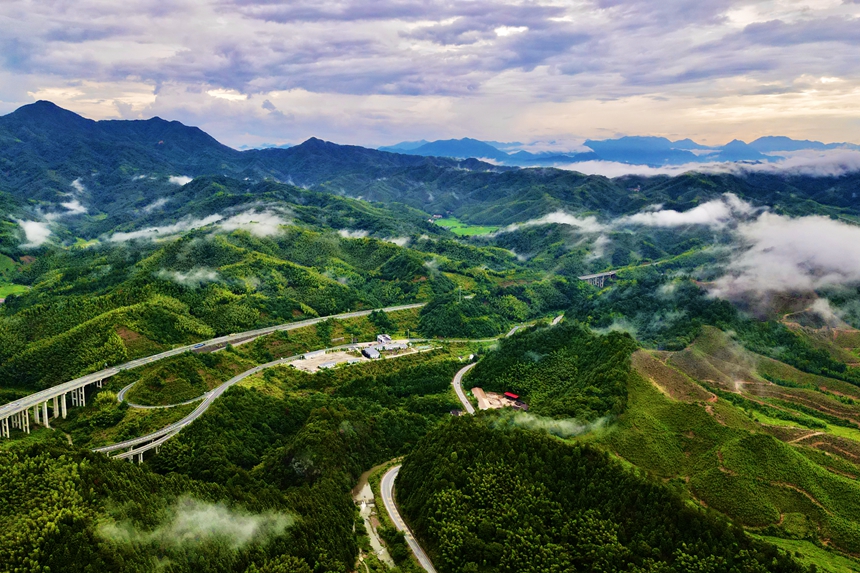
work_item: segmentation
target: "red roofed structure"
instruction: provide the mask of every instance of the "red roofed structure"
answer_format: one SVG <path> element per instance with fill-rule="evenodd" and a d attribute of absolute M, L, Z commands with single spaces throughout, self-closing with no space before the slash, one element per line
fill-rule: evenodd
<path fill-rule="evenodd" d="M 519 398 L 519 396 L 518 395 L 511 392 L 505 392 L 504 395 L 507 398 L 511 400 L 518 400 Z"/>

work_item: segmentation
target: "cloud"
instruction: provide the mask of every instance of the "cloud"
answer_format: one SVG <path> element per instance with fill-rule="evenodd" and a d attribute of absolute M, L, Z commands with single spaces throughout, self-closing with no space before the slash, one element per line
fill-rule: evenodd
<path fill-rule="evenodd" d="M 536 431 L 542 431 L 563 438 L 568 438 L 604 428 L 608 422 L 608 418 L 601 418 L 593 422 L 584 422 L 574 419 L 565 419 L 559 420 L 540 416 L 524 412 L 501 411 L 494 425 L 504 428 L 516 427 Z"/>
<path fill-rule="evenodd" d="M 295 520 L 287 514 L 269 512 L 257 514 L 229 508 L 222 504 L 209 504 L 186 497 L 180 499 L 169 511 L 169 518 L 153 530 L 147 531 L 139 529 L 130 522 L 110 522 L 99 526 L 98 533 L 102 538 L 121 544 L 156 544 L 160 546 L 177 547 L 197 546 L 215 540 L 222 540 L 235 549 L 282 534 Z"/>
<path fill-rule="evenodd" d="M 203 267 L 199 267 L 186 272 L 166 270 L 162 269 L 155 273 L 157 277 L 172 281 L 176 283 L 194 289 L 206 283 L 219 281 L 220 277 L 216 270 Z"/>
<path fill-rule="evenodd" d="M 192 218 L 185 218 L 173 224 L 161 226 L 148 227 L 136 231 L 115 233 L 108 238 L 113 242 L 121 242 L 138 239 L 156 239 L 206 227 L 211 225 L 216 230 L 230 232 L 241 229 L 259 237 L 265 237 L 275 235 L 281 232 L 281 227 L 290 223 L 283 216 L 271 210 L 259 211 L 255 209 L 251 209 L 228 217 L 217 213 L 200 219 Z"/>
<path fill-rule="evenodd" d="M 392 238 L 386 238 L 382 240 L 392 243 L 397 245 L 401 247 L 405 247 L 409 242 L 411 240 L 407 237 L 396 237 Z"/>
<path fill-rule="evenodd" d="M 591 251 L 589 254 L 588 259 L 591 260 L 597 259 L 602 257 L 605 255 L 606 247 L 611 243 L 610 238 L 605 235 L 601 234 L 594 240 L 592 244 Z"/>
<path fill-rule="evenodd" d="M 79 178 L 72 181 L 71 185 L 78 193 L 82 193 L 86 190 L 80 179 L 81 178 Z"/>
<path fill-rule="evenodd" d="M 87 209 L 82 205 L 78 199 L 73 199 L 70 201 L 61 203 L 61 206 L 69 211 L 64 215 L 74 215 L 86 213 Z"/>
<path fill-rule="evenodd" d="M 696 225 L 703 225 L 716 228 L 722 227 L 739 216 L 747 216 L 755 212 L 755 208 L 735 195 L 727 192 L 720 198 L 702 204 L 687 211 L 680 212 L 675 210 L 653 210 L 639 213 L 621 218 L 615 223 L 619 225 L 639 225 L 661 227 L 672 227 Z"/>
<path fill-rule="evenodd" d="M 218 213 L 201 219 L 187 218 L 170 225 L 150 227 L 130 232 L 117 232 L 110 236 L 109 240 L 113 242 L 123 242 L 138 239 L 155 239 L 188 231 L 204 227 L 221 221 L 224 217 Z"/>
<path fill-rule="evenodd" d="M 193 179 L 192 177 L 184 176 L 171 176 L 167 179 L 169 183 L 178 185 L 183 186 L 191 182 Z"/>
<path fill-rule="evenodd" d="M 856 99 L 859 85 L 856 26 L 860 3 L 808 2 L 801 9 L 792 2 L 689 1 L 597 0 L 590 2 L 397 0 L 290 1 L 217 0 L 113 3 L 79 0 L 73 10 L 57 9 L 54 3 L 6 0 L 0 4 L 0 18 L 9 23 L 0 42 L 0 106 L 5 112 L 36 97 L 47 97 L 94 116 L 132 118 L 157 115 L 196 124 L 234 145 L 259 143 L 281 137 L 300 140 L 308 136 L 373 145 L 398 139 L 471 135 L 487 139 L 549 140 L 569 134 L 593 137 L 624 131 L 668 135 L 690 130 L 726 141 L 736 136 L 764 134 L 773 121 L 788 129 L 844 139 L 856 131 Z M 843 82 L 808 90 L 804 76 L 843 78 Z M 277 109 L 290 110 L 289 118 L 277 116 Z"/>
<path fill-rule="evenodd" d="M 351 239 L 365 238 L 369 235 L 368 231 L 362 230 L 352 230 L 342 229 L 337 232 L 341 237 Z"/>
<path fill-rule="evenodd" d="M 151 203 L 142 208 L 143 213 L 150 213 L 154 211 L 159 209 L 168 203 L 169 199 L 161 197 L 157 199 Z"/>
<path fill-rule="evenodd" d="M 757 220 L 740 224 L 737 230 L 739 245 L 723 276 L 714 283 L 712 292 L 718 296 L 732 299 L 751 295 L 762 296 L 775 292 L 789 292 L 810 291 L 823 288 L 860 283 L 860 227 L 820 216 L 793 218 L 764 212 Z"/>
<path fill-rule="evenodd" d="M 281 227 L 290 223 L 278 214 L 271 211 L 265 211 L 259 212 L 255 210 L 251 210 L 235 215 L 224 220 L 219 225 L 222 229 L 229 232 L 240 229 L 247 231 L 253 235 L 260 237 L 272 236 L 278 234 L 282 231 Z"/>
<path fill-rule="evenodd" d="M 740 175 L 761 173 L 792 176 L 836 177 L 860 171 L 860 151 L 845 149 L 834 149 L 822 151 L 806 151 L 790 153 L 781 152 L 781 155 L 789 155 L 784 160 L 766 163 L 721 162 L 693 163 L 673 166 L 657 167 L 602 161 L 590 161 L 561 165 L 559 168 L 592 175 L 601 175 L 612 178 L 627 175 L 655 176 L 662 175 L 676 176 L 691 172 L 708 173 L 730 173 Z"/>
<path fill-rule="evenodd" d="M 25 236 L 26 242 L 22 243 L 21 247 L 26 248 L 34 248 L 42 245 L 47 242 L 51 234 L 48 222 L 30 221 L 15 219 L 24 232 Z"/>
<path fill-rule="evenodd" d="M 530 220 L 523 223 L 516 223 L 503 228 L 498 232 L 512 232 L 522 228 L 552 224 L 558 224 L 573 227 L 583 233 L 600 233 L 609 229 L 609 227 L 601 223 L 593 216 L 580 217 L 561 211 L 556 211 L 539 218 Z"/>

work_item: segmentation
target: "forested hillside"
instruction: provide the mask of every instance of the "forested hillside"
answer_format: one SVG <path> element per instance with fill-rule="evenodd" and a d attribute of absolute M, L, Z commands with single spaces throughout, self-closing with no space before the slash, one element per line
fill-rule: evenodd
<path fill-rule="evenodd" d="M 844 254 L 852 245 L 827 243 L 828 267 L 816 266 L 790 216 L 817 214 L 815 224 L 839 227 L 825 239 L 852 237 L 859 175 L 687 174 L 675 177 L 599 177 L 559 169 L 498 167 L 479 161 L 403 155 L 311 139 L 290 149 L 231 150 L 196 128 L 162 120 L 94 122 L 42 101 L 0 119 L 0 405 L 91 372 L 224 335 L 236 337 L 127 370 L 88 390 L 86 405 L 0 442 L 0 571 L 237 571 L 241 573 L 383 571 L 349 494 L 361 474 L 380 464 L 404 463 L 395 492 L 404 514 L 441 573 L 491 571 L 801 572 L 854 570 L 860 545 L 860 294 Z M 474 358 L 462 387 L 520 394 L 530 411 L 483 412 L 465 418 L 451 379 Z M 203 403 L 208 410 L 132 464 L 89 451 L 172 427 Z M 761 268 L 779 268 L 779 281 L 806 279 L 782 291 L 734 291 L 724 285 Z M 413 308 L 303 326 L 253 338 L 246 331 L 355 311 L 405 305 Z M 413 342 L 409 351 L 395 346 L 372 362 L 343 347 L 384 333 Z M 775 227 L 792 240 L 772 267 L 738 255 L 773 256 L 773 244 L 755 241 Z M 381 527 L 401 571 L 414 571 L 402 537 Z"/>
<path fill-rule="evenodd" d="M 397 482 L 399 502 L 419 536 L 425 540 L 438 569 L 443 572 L 512 571 L 656 571 L 686 573 L 692 571 L 802 571 L 806 570 L 773 546 L 754 539 L 718 515 L 686 505 L 665 486 L 628 469 L 599 450 L 586 445 L 565 443 L 545 435 L 514 428 L 493 428 L 493 417 L 459 418 L 426 437 L 405 461 Z"/>

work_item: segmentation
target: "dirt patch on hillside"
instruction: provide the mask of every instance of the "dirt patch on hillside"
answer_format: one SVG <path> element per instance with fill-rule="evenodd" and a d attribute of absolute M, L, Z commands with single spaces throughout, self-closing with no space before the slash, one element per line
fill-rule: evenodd
<path fill-rule="evenodd" d="M 632 365 L 636 371 L 660 390 L 664 394 L 676 400 L 688 402 L 701 401 L 706 401 L 714 396 L 685 375 L 664 363 L 646 350 L 639 350 L 632 355 L 631 359 Z"/>

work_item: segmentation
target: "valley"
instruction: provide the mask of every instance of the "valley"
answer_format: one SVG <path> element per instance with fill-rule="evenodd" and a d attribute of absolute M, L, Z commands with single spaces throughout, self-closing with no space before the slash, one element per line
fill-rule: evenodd
<path fill-rule="evenodd" d="M 0 416 L 6 436 L 0 442 L 0 560 L 9 570 L 50 571 L 416 572 L 571 571 L 842 571 L 860 567 L 860 292 L 853 264 L 858 173 L 816 176 L 770 173 L 697 173 L 609 178 L 553 168 L 520 168 L 481 161 L 396 153 L 311 139 L 286 149 L 233 150 L 196 128 L 162 120 L 94 122 L 42 101 L 0 118 L 1 278 L 6 289 L 0 312 Z M 181 523 L 203 524 L 203 515 L 244 529 L 199 530 L 182 542 L 165 533 Z M 528 407 L 484 410 L 473 387 Z M 379 506 L 369 514 L 352 492 L 363 479 Z M 817 247 L 820 237 L 839 237 L 840 249 Z M 389 500 L 399 508 L 392 521 L 382 513 Z M 412 541 L 427 552 L 415 560 Z"/>

